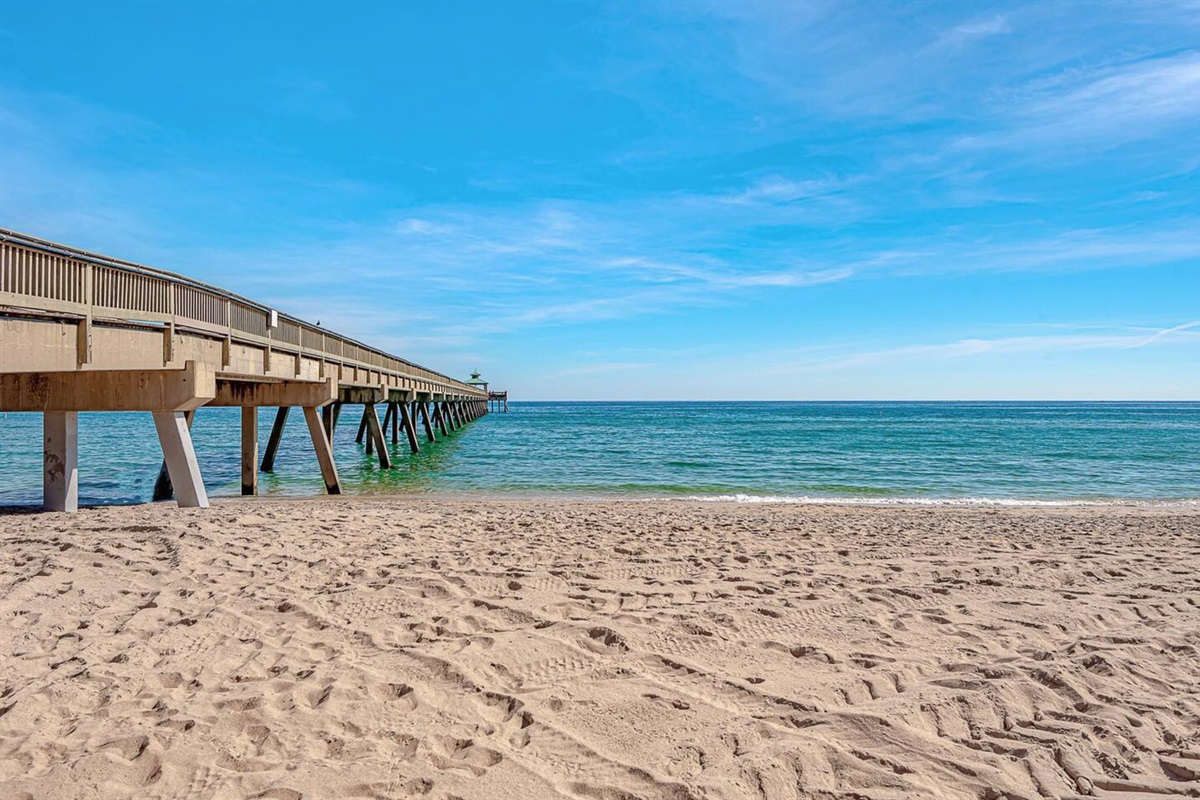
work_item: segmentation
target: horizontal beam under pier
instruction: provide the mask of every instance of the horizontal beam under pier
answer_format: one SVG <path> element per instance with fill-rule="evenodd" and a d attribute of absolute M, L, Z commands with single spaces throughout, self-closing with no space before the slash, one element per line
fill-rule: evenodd
<path fill-rule="evenodd" d="M 380 386 L 345 385 L 339 385 L 337 401 L 343 404 L 362 405 L 387 402 L 388 397 L 388 388 Z"/>
<path fill-rule="evenodd" d="M 86 370 L 66 372 L 36 372 L 0 373 L 0 411 L 188 411 L 209 403 L 217 394 L 217 384 L 213 368 L 201 362 L 188 361 L 182 369 L 118 370 Z"/>
<path fill-rule="evenodd" d="M 208 406 L 259 407 L 322 407 L 338 399 L 339 392 L 338 381 L 333 377 L 323 381 L 261 380 L 246 381 L 234 379 L 218 378 L 215 397 Z"/>

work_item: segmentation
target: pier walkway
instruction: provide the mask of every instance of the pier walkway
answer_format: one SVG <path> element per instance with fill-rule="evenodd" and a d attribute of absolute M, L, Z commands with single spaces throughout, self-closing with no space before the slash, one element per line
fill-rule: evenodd
<path fill-rule="evenodd" d="M 390 468 L 387 437 L 397 444 L 402 435 L 413 452 L 488 412 L 488 392 L 248 299 L 177 274 L 92 253 L 0 228 L 0 410 L 44 413 L 43 497 L 46 510 L 75 511 L 78 505 L 77 414 L 81 411 L 146 411 L 152 414 L 165 458 L 154 499 L 175 496 L 180 506 L 207 506 L 208 501 L 189 432 L 196 408 L 218 406 L 241 407 L 242 494 L 257 494 L 259 471 L 271 471 L 290 408 L 301 408 L 326 487 L 332 495 L 342 491 L 330 443 L 344 405 L 362 406 L 357 440 L 378 457 L 381 468 Z M 258 408 L 278 407 L 261 463 L 258 450 Z"/>

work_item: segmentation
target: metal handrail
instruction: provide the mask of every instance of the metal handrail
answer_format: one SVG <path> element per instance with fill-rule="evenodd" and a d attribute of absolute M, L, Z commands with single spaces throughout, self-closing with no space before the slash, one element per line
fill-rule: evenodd
<path fill-rule="evenodd" d="M 79 249 L 0 227 L 0 305 L 7 298 L 35 301 L 34 309 L 90 317 L 96 311 L 125 313 L 132 319 L 173 325 L 267 346 L 274 350 L 319 356 L 338 363 L 386 371 L 439 384 L 474 395 L 474 388 L 453 378 L 231 292 L 175 273 Z"/>

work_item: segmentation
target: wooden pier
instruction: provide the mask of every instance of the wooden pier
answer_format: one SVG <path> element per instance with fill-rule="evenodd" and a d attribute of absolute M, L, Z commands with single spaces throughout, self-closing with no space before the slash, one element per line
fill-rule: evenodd
<path fill-rule="evenodd" d="M 342 492 L 330 442 L 344 406 L 362 407 L 357 438 L 385 469 L 391 467 L 388 443 L 398 444 L 402 435 L 412 453 L 419 452 L 422 439 L 431 443 L 489 412 L 491 395 L 486 389 L 460 381 L 226 291 L 177 274 L 92 253 L 0 228 L 0 411 L 43 412 L 43 505 L 46 510 L 74 512 L 78 506 L 78 411 L 145 411 L 152 414 L 165 460 L 154 491 L 155 500 L 175 497 L 180 506 L 206 507 L 208 500 L 191 440 L 190 427 L 199 407 L 240 407 L 242 494 L 257 494 L 259 471 L 271 472 L 290 409 L 300 408 L 329 494 Z M 279 408 L 260 463 L 258 448 L 258 408 Z"/>

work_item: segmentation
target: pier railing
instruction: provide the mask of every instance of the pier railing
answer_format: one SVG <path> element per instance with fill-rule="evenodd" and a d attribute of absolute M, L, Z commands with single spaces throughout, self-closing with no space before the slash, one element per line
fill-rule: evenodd
<path fill-rule="evenodd" d="M 72 317 L 80 320 L 154 324 L 192 331 L 237 342 L 369 369 L 380 370 L 436 384 L 466 395 L 479 395 L 479 390 L 460 381 L 222 289 L 174 273 L 73 248 L 0 228 L 0 306 Z"/>

